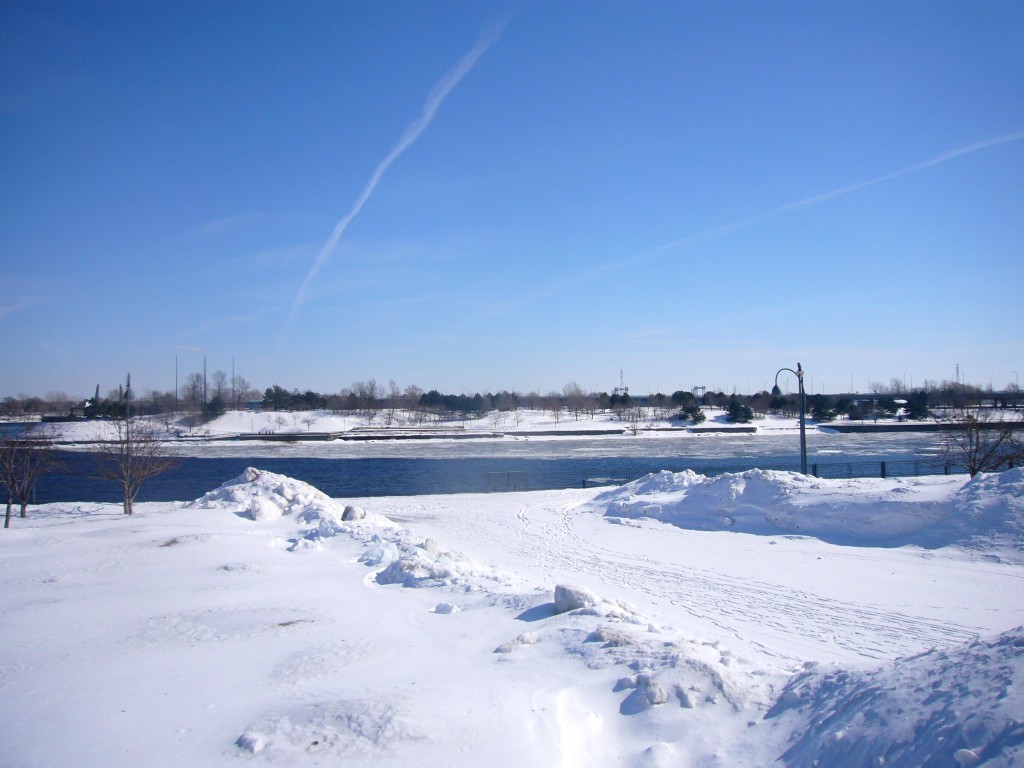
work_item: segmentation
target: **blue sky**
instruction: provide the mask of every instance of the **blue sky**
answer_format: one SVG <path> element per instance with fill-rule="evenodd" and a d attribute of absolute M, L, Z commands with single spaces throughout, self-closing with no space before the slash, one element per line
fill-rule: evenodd
<path fill-rule="evenodd" d="M 967 381 L 1001 388 L 1024 373 L 1024 4 L 981 2 L 395 2 L 379 3 L 5 2 L 0 9 L 0 394 L 106 391 L 130 372 L 138 389 L 171 390 L 176 373 L 234 369 L 254 384 L 334 392 L 365 378 L 451 392 L 559 390 L 568 381 L 606 392 L 624 379 L 636 394 L 706 386 L 743 393 L 771 386 L 777 369 L 803 363 L 814 391 L 866 390 L 870 381 L 953 379 L 958 364 Z"/>

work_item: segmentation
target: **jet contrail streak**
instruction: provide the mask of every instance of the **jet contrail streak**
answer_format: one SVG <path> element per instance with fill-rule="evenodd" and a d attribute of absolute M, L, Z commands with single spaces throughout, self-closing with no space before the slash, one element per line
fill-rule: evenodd
<path fill-rule="evenodd" d="M 755 216 L 701 232 L 654 249 L 631 259 L 642 261 L 652 257 L 657 252 L 668 250 L 697 241 L 720 237 L 725 234 L 754 225 L 783 214 L 819 205 L 877 184 L 924 171 L 953 159 L 985 150 L 989 147 L 1024 139 L 1024 130 L 963 146 L 929 159 L 884 175 L 838 188 L 819 195 L 775 208 Z"/>
<path fill-rule="evenodd" d="M 380 162 L 351 210 L 338 222 L 329 238 L 321 248 L 300 288 L 281 332 L 282 337 L 305 300 L 309 288 L 321 269 L 330 257 L 348 226 L 359 213 L 374 191 L 382 177 L 395 160 L 419 138 L 431 123 L 437 111 L 445 99 L 461 80 L 476 64 L 480 58 L 500 37 L 500 28 L 484 36 L 434 87 L 428 96 L 420 116 L 409 125 L 399 140 L 384 159 Z"/>
<path fill-rule="evenodd" d="M 604 275 L 661 257 L 668 252 L 725 236 L 788 213 L 819 205 L 854 192 L 905 176 L 920 172 L 956 158 L 996 146 L 1024 139 L 1024 130 L 996 137 L 948 151 L 910 166 L 867 180 L 855 183 L 784 205 L 747 218 L 692 234 L 615 262 L 609 262 L 588 268 L 575 275 L 549 284 L 523 300 L 493 305 L 491 314 L 500 314 L 520 308 L 525 305 L 567 292 L 578 285 L 580 281 L 592 281 Z"/>
<path fill-rule="evenodd" d="M 660 246 L 615 264 L 606 265 L 606 269 L 629 266 L 634 263 L 649 260 L 664 251 L 729 234 L 783 214 L 818 205 L 857 191 L 905 176 L 920 172 L 955 158 L 995 146 L 1024 139 L 1024 131 L 997 137 L 949 151 L 918 163 L 878 177 L 839 188 L 834 190 L 780 206 L 769 211 L 736 222 L 700 232 Z"/>

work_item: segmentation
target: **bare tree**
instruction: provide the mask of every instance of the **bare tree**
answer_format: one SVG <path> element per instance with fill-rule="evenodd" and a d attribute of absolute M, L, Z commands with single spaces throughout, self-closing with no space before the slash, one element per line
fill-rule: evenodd
<path fill-rule="evenodd" d="M 622 408 L 616 411 L 616 416 L 622 421 L 628 422 L 629 428 L 635 436 L 639 430 L 639 425 L 644 419 L 644 409 L 638 406 L 631 406 Z"/>
<path fill-rule="evenodd" d="M 224 402 L 229 402 L 229 390 L 230 384 L 227 376 L 223 371 L 217 370 L 211 376 L 211 385 L 212 393 L 211 397 L 220 397 Z"/>
<path fill-rule="evenodd" d="M 587 402 L 587 394 L 579 384 L 573 380 L 563 386 L 563 396 L 567 407 L 574 415 L 576 420 L 579 420 L 580 413 L 586 408 Z"/>
<path fill-rule="evenodd" d="M 182 398 L 192 412 L 198 412 L 204 402 L 204 378 L 202 373 L 190 373 L 186 377 L 181 389 L 181 394 Z"/>
<path fill-rule="evenodd" d="M 410 385 L 405 387 L 403 394 L 403 398 L 406 403 L 406 408 L 413 409 L 419 405 L 420 398 L 423 394 L 423 390 L 416 385 Z"/>
<path fill-rule="evenodd" d="M 554 423 L 558 424 L 561 418 L 563 406 L 561 394 L 555 391 L 551 391 L 546 397 L 543 402 L 546 410 L 550 411 Z"/>
<path fill-rule="evenodd" d="M 158 434 L 151 424 L 136 417 L 113 421 L 108 426 L 108 440 L 100 444 L 97 459 L 96 476 L 114 481 L 123 489 L 123 514 L 132 515 L 134 502 L 145 480 L 159 475 L 175 466 L 179 461 L 168 452 Z"/>
<path fill-rule="evenodd" d="M 54 443 L 52 433 L 36 430 L 19 437 L 9 435 L 0 440 L 0 482 L 7 491 L 7 498 L 4 527 L 9 529 L 13 503 L 18 503 L 20 507 L 20 518 L 26 518 L 28 505 L 32 497 L 39 477 L 44 473 L 54 468 L 56 462 L 53 455 L 53 447 Z"/>
<path fill-rule="evenodd" d="M 231 385 L 233 392 L 233 408 L 237 410 L 241 408 L 241 402 L 249 398 L 250 390 L 252 390 L 252 385 L 242 375 L 235 375 L 232 379 Z"/>
<path fill-rule="evenodd" d="M 67 414 L 72 404 L 71 400 L 65 392 L 61 391 L 52 391 L 47 393 L 45 398 L 49 405 L 52 413 Z"/>
<path fill-rule="evenodd" d="M 507 417 L 507 412 L 495 408 L 490 414 L 490 419 L 493 425 L 496 430 L 503 425 Z"/>
<path fill-rule="evenodd" d="M 1024 415 L 1019 415 L 1009 420 L 998 419 L 990 410 L 978 409 L 961 409 L 953 413 L 952 421 L 944 436 L 944 456 L 948 464 L 965 468 L 972 477 L 980 472 L 995 471 L 1024 461 L 1024 444 L 1021 433 L 1024 428 Z"/>
<path fill-rule="evenodd" d="M 395 418 L 397 410 L 401 403 L 402 392 L 396 381 L 392 379 L 388 381 L 387 398 L 386 426 L 391 426 Z"/>
<path fill-rule="evenodd" d="M 381 390 L 375 379 L 368 379 L 370 380 L 354 382 L 352 386 L 352 392 L 355 394 L 359 408 L 363 410 L 367 415 L 372 414 L 378 409 L 379 405 L 378 398 Z"/>

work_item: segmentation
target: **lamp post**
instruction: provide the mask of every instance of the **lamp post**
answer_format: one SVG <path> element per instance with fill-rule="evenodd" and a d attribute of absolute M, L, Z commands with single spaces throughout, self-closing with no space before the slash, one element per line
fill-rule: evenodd
<path fill-rule="evenodd" d="M 130 411 L 131 405 L 131 392 L 130 373 L 128 373 L 126 378 L 125 397 L 125 452 L 126 462 L 125 466 L 130 467 L 132 458 Z"/>
<path fill-rule="evenodd" d="M 807 475 L 807 467 L 806 434 L 805 424 L 806 404 L 806 398 L 804 386 L 804 371 L 798 362 L 796 371 L 790 368 L 782 368 L 775 374 L 775 384 L 773 388 L 773 394 L 779 394 L 781 391 L 778 386 L 778 377 L 784 370 L 792 373 L 798 378 L 799 400 L 799 418 L 800 440 L 801 466 L 801 473 Z"/>

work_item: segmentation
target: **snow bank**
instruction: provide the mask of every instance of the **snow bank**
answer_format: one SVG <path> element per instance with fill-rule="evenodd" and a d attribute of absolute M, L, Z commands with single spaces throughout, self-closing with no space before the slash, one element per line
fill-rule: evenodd
<path fill-rule="evenodd" d="M 185 506 L 194 508 L 229 509 L 239 516 L 260 522 L 290 516 L 300 523 L 311 524 L 298 537 L 291 540 L 291 550 L 321 547 L 322 540 L 342 534 L 353 535 L 367 545 L 360 561 L 372 567 L 381 567 L 376 579 L 379 584 L 400 584 L 407 587 L 456 586 L 465 589 L 476 589 L 478 581 L 507 583 L 508 578 L 489 568 L 473 562 L 459 553 L 446 550 L 432 539 L 417 539 L 384 516 L 371 513 L 360 507 L 340 503 L 309 484 L 279 474 L 249 467 L 242 474 Z"/>
<path fill-rule="evenodd" d="M 287 515 L 314 515 L 342 519 L 345 510 L 328 496 L 312 486 L 286 476 L 249 467 L 237 477 L 227 482 L 187 505 L 193 508 L 230 509 L 240 516 L 258 521 L 275 519 Z"/>
<path fill-rule="evenodd" d="M 793 728 L 789 748 L 781 758 L 787 766 L 854 765 L 916 766 L 929 765 L 1008 767 L 1024 763 L 1024 628 L 1018 627 L 993 639 L 946 650 L 933 650 L 872 671 L 814 668 L 792 680 L 765 719 L 800 718 Z"/>
<path fill-rule="evenodd" d="M 955 512 L 944 522 L 949 530 L 944 532 L 944 537 L 963 543 L 976 549 L 995 550 L 1003 543 L 1017 549 L 1024 549 L 1024 467 L 995 474 L 979 474 L 969 482 L 955 495 Z"/>
<path fill-rule="evenodd" d="M 601 493 L 585 506 L 615 520 L 651 518 L 690 530 L 731 531 L 767 535 L 792 534 L 813 536 L 832 543 L 850 545 L 899 546 L 909 544 L 937 548 L 954 544 L 972 548 L 1024 550 L 1024 468 L 993 475 L 980 475 L 965 484 L 963 476 L 883 479 L 822 479 L 789 472 L 755 470 L 709 478 L 692 472 L 652 474 L 621 487 Z"/>
<path fill-rule="evenodd" d="M 360 507 L 343 505 L 307 483 L 282 475 L 249 467 L 242 474 L 185 506 L 193 508 L 229 509 L 239 516 L 256 521 L 267 521 L 291 515 L 297 522 L 311 524 L 299 537 L 292 539 L 290 550 L 320 546 L 321 540 L 345 533 L 355 533 L 373 529 L 394 527 L 393 523 L 385 517 L 368 513 Z"/>

